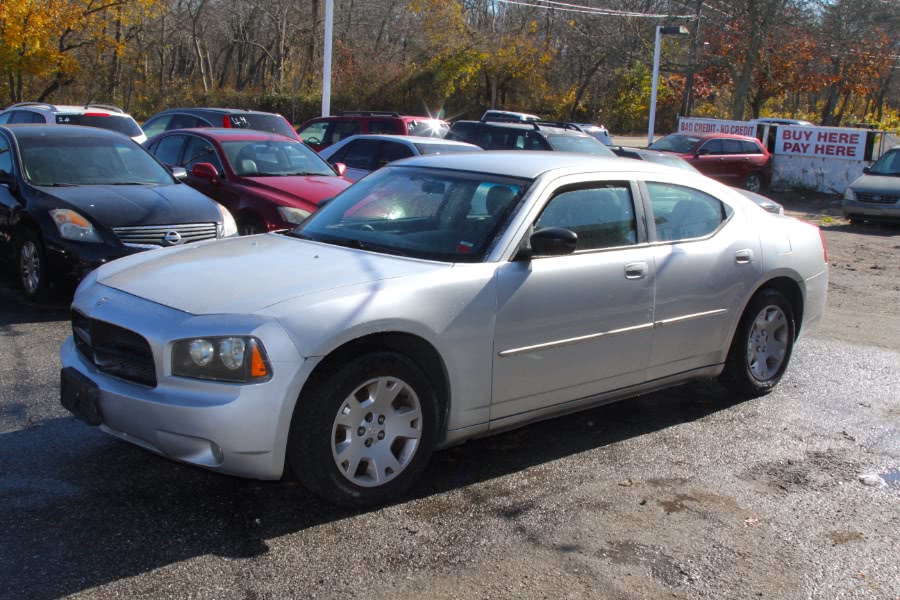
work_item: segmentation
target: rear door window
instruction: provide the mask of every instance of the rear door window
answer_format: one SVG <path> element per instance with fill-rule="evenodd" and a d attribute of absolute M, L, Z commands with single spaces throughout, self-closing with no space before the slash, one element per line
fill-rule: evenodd
<path fill-rule="evenodd" d="M 373 170 L 373 161 L 378 148 L 379 141 L 368 139 L 359 139 L 349 143 L 346 151 L 342 153 L 342 158 L 338 162 L 342 162 L 350 168 L 359 169 L 369 171 Z"/>
<path fill-rule="evenodd" d="M 650 182 L 646 184 L 653 212 L 658 241 L 678 241 L 703 237 L 714 232 L 730 213 L 731 209 L 714 197 L 695 189 L 666 183 Z"/>
<path fill-rule="evenodd" d="M 391 162 L 405 158 L 412 157 L 415 153 L 405 144 L 394 142 L 384 141 L 382 145 L 376 167 L 379 168 Z"/>

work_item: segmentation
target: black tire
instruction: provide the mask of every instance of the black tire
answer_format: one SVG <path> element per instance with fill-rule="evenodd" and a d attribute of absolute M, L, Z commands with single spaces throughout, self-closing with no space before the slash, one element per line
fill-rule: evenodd
<path fill-rule="evenodd" d="M 763 181 L 761 175 L 758 173 L 750 173 L 747 177 L 744 183 L 744 189 L 754 192 L 759 193 L 763 188 Z"/>
<path fill-rule="evenodd" d="M 725 367 L 718 380 L 730 391 L 742 398 L 752 398 L 770 393 L 781 379 L 789 363 L 796 335 L 793 307 L 785 296 L 776 290 L 764 288 L 760 290 L 751 298 L 737 327 L 726 361 Z M 760 322 L 767 323 L 760 329 Z"/>
<path fill-rule="evenodd" d="M 25 293 L 26 298 L 35 302 L 45 301 L 50 296 L 50 274 L 43 243 L 40 236 L 36 231 L 29 229 L 22 233 L 16 246 L 15 266 L 17 271 L 19 281 Z"/>
<path fill-rule="evenodd" d="M 263 223 L 256 217 L 252 215 L 242 215 L 237 219 L 237 223 L 238 232 L 240 236 L 260 234 L 261 233 L 265 233 L 267 230 Z"/>
<path fill-rule="evenodd" d="M 425 469 L 434 448 L 439 422 L 436 396 L 425 374 L 415 362 L 401 354 L 385 351 L 363 355 L 340 366 L 317 381 L 311 382 L 301 395 L 293 415 L 287 451 L 288 463 L 300 482 L 313 493 L 334 504 L 352 507 L 365 507 L 383 504 L 402 496 Z M 385 407 L 377 401 L 366 406 L 373 391 L 387 390 L 386 398 L 395 390 L 390 383 L 400 386 L 396 395 L 388 404 L 391 408 L 382 413 L 377 407 Z M 418 426 L 418 440 L 397 434 L 398 430 L 411 431 Z M 376 463 L 386 456 L 389 451 L 396 462 L 386 460 L 387 468 L 381 469 Z M 406 412 L 417 403 L 418 413 Z M 357 462 L 355 468 L 350 465 L 353 453 Z M 349 456 L 350 460 L 340 461 L 342 456 Z M 418 418 L 409 418 L 410 414 L 418 414 Z M 385 479 L 380 484 L 374 477 Z M 379 382 L 385 382 L 384 388 L 378 386 Z"/>

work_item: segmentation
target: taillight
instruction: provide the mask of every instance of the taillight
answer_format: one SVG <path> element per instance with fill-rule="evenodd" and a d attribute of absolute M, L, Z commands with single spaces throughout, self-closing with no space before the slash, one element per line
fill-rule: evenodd
<path fill-rule="evenodd" d="M 826 244 L 825 239 L 823 233 L 821 229 L 819 229 L 819 234 L 821 242 L 823 253 L 824 262 L 828 264 L 828 260 Z"/>
<path fill-rule="evenodd" d="M 222 123 L 223 128 L 231 128 L 232 126 L 230 120 L 228 116 L 223 116 L 223 125 Z"/>
<path fill-rule="evenodd" d="M 107 113 L 85 112 L 87 113 L 84 113 L 84 116 L 91 117 L 106 117 L 110 115 Z"/>

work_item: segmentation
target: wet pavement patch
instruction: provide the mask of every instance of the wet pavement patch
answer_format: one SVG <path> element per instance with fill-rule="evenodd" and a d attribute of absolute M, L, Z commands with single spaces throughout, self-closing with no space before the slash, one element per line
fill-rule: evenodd
<path fill-rule="evenodd" d="M 864 535 L 860 532 L 854 531 L 834 531 L 828 534 L 832 542 L 832 545 L 840 545 L 855 541 L 860 541 L 864 539 Z"/>

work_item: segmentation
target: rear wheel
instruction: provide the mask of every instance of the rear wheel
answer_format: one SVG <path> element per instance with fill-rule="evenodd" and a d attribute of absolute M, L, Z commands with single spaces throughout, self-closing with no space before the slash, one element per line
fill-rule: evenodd
<path fill-rule="evenodd" d="M 48 267 L 43 244 L 39 234 L 32 230 L 27 230 L 22 234 L 18 248 L 16 260 L 18 268 L 19 278 L 27 298 L 34 301 L 40 301 L 46 299 L 50 292 Z"/>
<path fill-rule="evenodd" d="M 747 306 L 736 331 L 720 380 L 730 391 L 743 397 L 755 397 L 769 393 L 779 382 L 789 364 L 796 332 L 792 306 L 785 296 L 776 290 L 762 289 L 755 294 Z"/>
<path fill-rule="evenodd" d="M 762 189 L 762 178 L 760 174 L 756 173 L 751 173 L 746 179 L 744 184 L 744 188 L 749 191 L 757 193 Z"/>
<path fill-rule="evenodd" d="M 396 498 L 408 490 L 426 466 L 434 447 L 438 426 L 437 401 L 429 381 L 415 362 L 403 355 L 392 352 L 375 352 L 350 361 L 304 391 L 300 398 L 292 421 L 288 453 L 289 465 L 306 488 L 323 498 L 339 505 L 359 507 L 381 504 Z"/>

